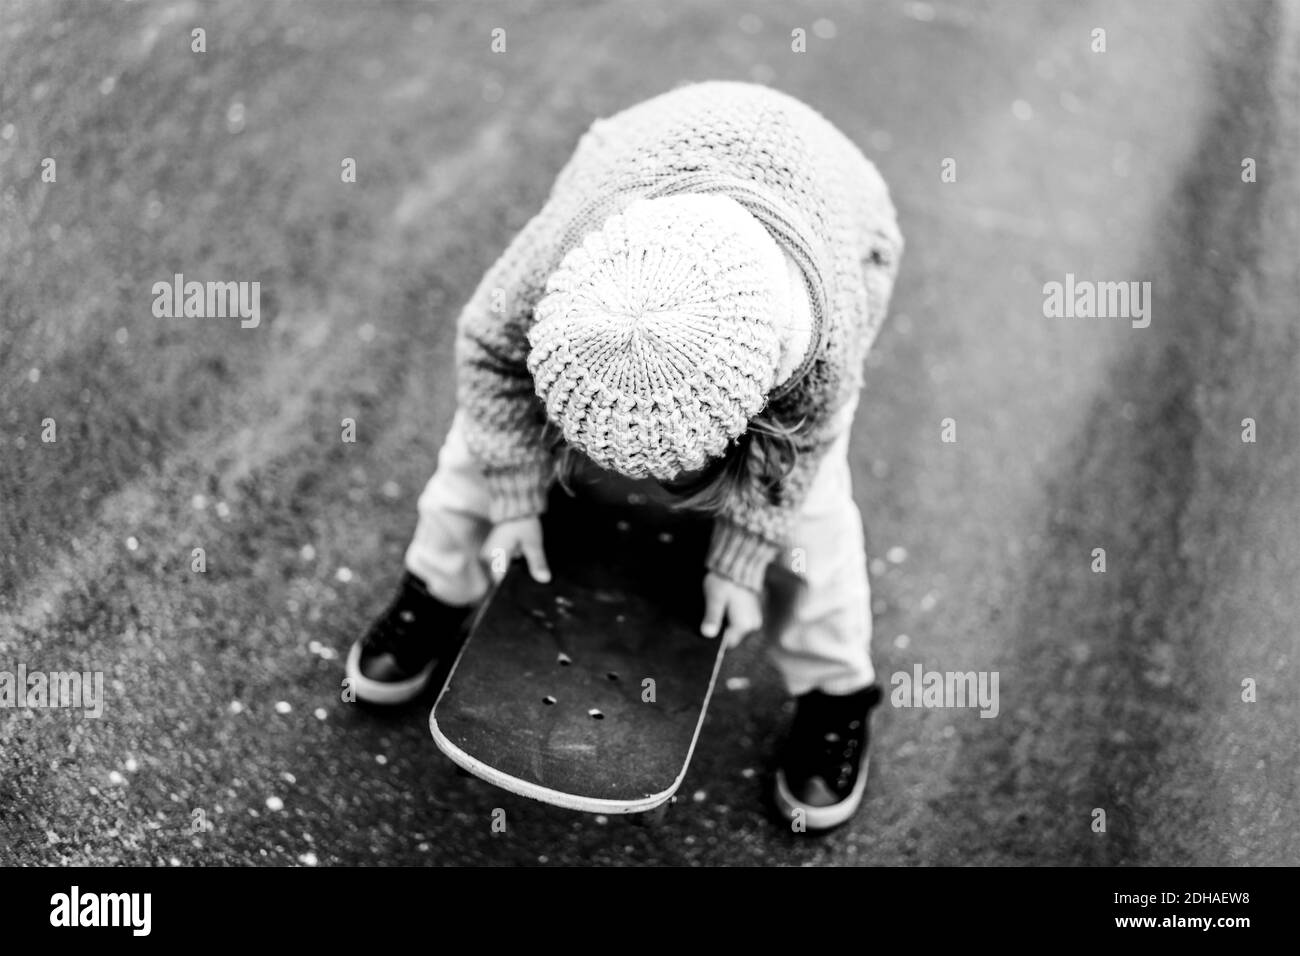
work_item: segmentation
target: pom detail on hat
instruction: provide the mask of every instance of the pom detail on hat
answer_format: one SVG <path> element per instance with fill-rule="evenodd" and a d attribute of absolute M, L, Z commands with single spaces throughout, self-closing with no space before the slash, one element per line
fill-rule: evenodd
<path fill-rule="evenodd" d="M 784 271 L 771 268 L 781 254 L 765 228 L 737 202 L 724 196 L 688 194 L 635 201 L 568 252 L 549 279 L 529 334 L 528 367 L 551 420 L 560 427 L 566 440 L 598 465 L 630 477 L 670 479 L 721 455 L 765 404 L 775 381 L 781 348 L 773 312 L 786 281 Z"/>

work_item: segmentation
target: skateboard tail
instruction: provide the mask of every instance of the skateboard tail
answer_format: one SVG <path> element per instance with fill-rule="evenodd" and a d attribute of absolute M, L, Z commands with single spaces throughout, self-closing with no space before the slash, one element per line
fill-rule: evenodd
<path fill-rule="evenodd" d="M 612 799 L 581 795 L 558 790 L 508 774 L 478 759 L 461 748 L 441 731 L 437 718 L 438 705 L 454 683 L 456 671 L 466 647 L 461 649 L 430 715 L 430 730 L 435 743 L 442 752 L 461 768 L 493 785 L 512 793 L 542 802 L 581 812 L 604 814 L 630 814 L 650 811 L 667 803 L 679 788 L 689 768 L 720 669 L 726 646 L 720 640 L 705 696 L 686 757 L 680 771 L 666 790 L 636 799 Z"/>

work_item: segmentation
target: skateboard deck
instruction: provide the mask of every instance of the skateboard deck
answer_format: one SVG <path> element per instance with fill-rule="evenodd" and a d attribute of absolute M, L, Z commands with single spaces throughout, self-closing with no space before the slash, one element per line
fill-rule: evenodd
<path fill-rule="evenodd" d="M 701 637 L 704 565 L 710 522 L 667 509 L 661 504 L 576 500 L 559 490 L 552 494 L 542 526 L 552 582 L 534 583 L 522 561 L 515 561 L 480 609 L 429 718 L 436 745 L 460 767 L 508 791 L 567 808 L 596 813 L 630 813 L 650 810 L 670 799 L 686 773 L 723 655 L 722 640 Z"/>

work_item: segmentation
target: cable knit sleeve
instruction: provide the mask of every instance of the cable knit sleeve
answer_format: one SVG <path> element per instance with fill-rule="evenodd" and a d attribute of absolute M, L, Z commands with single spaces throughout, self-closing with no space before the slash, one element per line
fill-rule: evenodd
<path fill-rule="evenodd" d="M 495 522 L 541 513 L 545 508 L 546 494 L 553 477 L 553 458 L 543 439 L 546 417 L 526 365 L 528 350 L 527 331 L 545 278 L 549 227 L 544 210 L 529 222 L 484 277 L 459 317 L 456 347 L 459 404 L 468 417 L 467 442 L 481 469 L 491 498 L 490 519 Z"/>

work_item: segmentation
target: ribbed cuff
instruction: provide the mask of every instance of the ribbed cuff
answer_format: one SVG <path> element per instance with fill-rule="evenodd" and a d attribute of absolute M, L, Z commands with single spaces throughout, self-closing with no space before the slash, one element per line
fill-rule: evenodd
<path fill-rule="evenodd" d="M 713 533 L 705 565 L 709 570 L 755 592 L 762 591 L 767 568 L 776 555 L 778 547 L 766 539 L 734 524 L 720 519 L 714 521 Z"/>
<path fill-rule="evenodd" d="M 547 493 L 553 477 L 553 470 L 549 461 L 527 464 L 504 470 L 492 470 L 484 474 L 484 480 L 490 496 L 489 517 L 494 524 L 513 519 L 542 514 L 546 509 Z"/>

